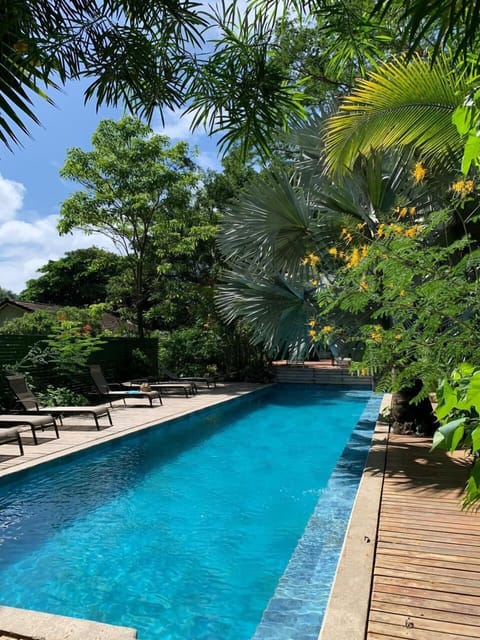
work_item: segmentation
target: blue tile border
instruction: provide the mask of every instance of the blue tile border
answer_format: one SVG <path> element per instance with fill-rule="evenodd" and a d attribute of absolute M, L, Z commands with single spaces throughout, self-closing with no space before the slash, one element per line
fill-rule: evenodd
<path fill-rule="evenodd" d="M 348 523 L 381 405 L 383 394 L 374 393 L 370 398 L 333 472 L 325 491 L 321 495 L 273 596 L 266 608 L 251 640 L 317 640 L 329 596 Z"/>

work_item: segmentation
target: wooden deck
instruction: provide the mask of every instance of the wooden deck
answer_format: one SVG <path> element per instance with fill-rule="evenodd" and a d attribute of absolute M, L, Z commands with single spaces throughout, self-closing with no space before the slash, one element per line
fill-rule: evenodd
<path fill-rule="evenodd" d="M 453 458 L 442 452 L 429 453 L 430 441 L 413 437 L 389 434 L 380 512 L 366 640 L 412 639 L 419 640 L 463 640 L 480 638 L 480 513 L 460 511 L 460 499 L 469 468 L 463 456 Z"/>

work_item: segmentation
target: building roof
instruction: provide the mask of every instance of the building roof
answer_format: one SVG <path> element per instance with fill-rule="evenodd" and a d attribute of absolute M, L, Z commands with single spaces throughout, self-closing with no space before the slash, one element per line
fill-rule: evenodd
<path fill-rule="evenodd" d="M 35 303 L 16 300 L 5 299 L 0 302 L 0 311 L 6 307 L 15 307 L 28 313 L 36 311 L 45 311 L 53 313 L 56 313 L 65 307 L 58 305 L 43 303 Z M 99 320 L 105 330 L 111 331 L 113 333 L 121 331 L 126 327 L 131 331 L 135 331 L 136 327 L 133 322 L 121 320 L 116 314 L 108 312 L 104 312 Z"/>

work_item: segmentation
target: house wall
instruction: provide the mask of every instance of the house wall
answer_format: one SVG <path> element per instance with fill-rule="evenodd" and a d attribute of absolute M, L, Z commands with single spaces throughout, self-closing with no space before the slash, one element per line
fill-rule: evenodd
<path fill-rule="evenodd" d="M 0 327 L 6 322 L 13 319 L 23 316 L 25 313 L 25 311 L 15 307 L 6 306 L 0 310 Z"/>

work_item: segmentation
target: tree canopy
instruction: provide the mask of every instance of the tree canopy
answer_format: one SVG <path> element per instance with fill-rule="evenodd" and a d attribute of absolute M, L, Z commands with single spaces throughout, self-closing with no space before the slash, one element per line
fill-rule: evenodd
<path fill-rule="evenodd" d="M 68 233 L 76 227 L 87 233 L 99 232 L 111 239 L 124 258 L 124 274 L 121 279 L 126 282 L 136 314 L 135 320 L 142 335 L 147 304 L 159 281 L 174 269 L 174 260 L 180 264 L 196 252 L 201 242 L 215 234 L 215 221 L 195 206 L 195 194 L 201 175 L 186 143 L 171 144 L 167 137 L 153 134 L 149 126 L 132 117 L 126 116 L 117 122 L 106 120 L 102 121 L 92 138 L 93 150 L 69 149 L 61 176 L 79 184 L 83 189 L 74 193 L 63 203 L 58 227 L 61 233 Z"/>
<path fill-rule="evenodd" d="M 123 261 L 119 255 L 93 247 L 68 252 L 61 258 L 57 260 L 50 260 L 38 270 L 41 275 L 28 281 L 25 288 L 19 296 L 21 300 L 65 306 L 72 306 L 81 307 L 104 302 L 107 296 L 107 289 L 111 278 L 121 273 Z"/>

